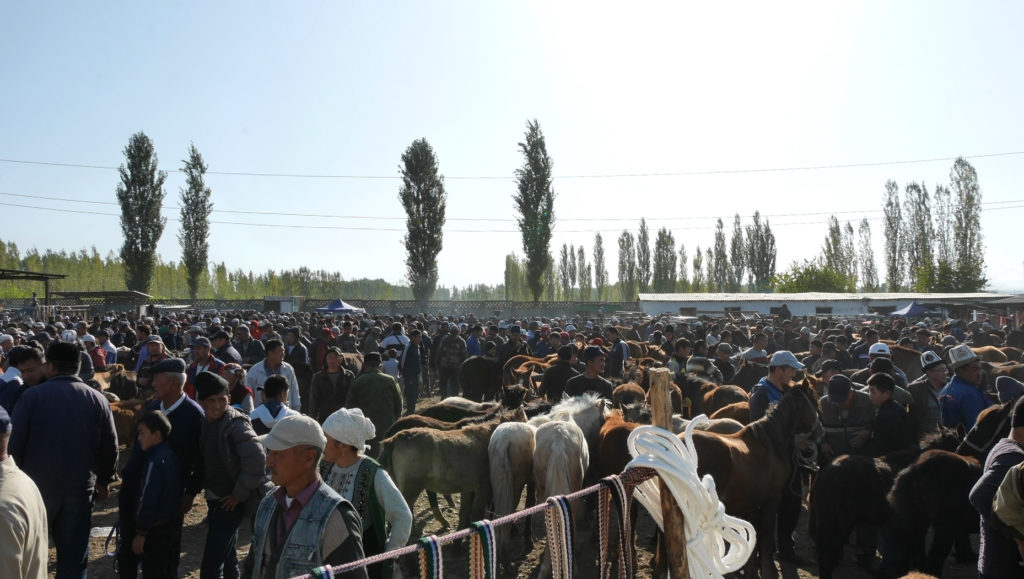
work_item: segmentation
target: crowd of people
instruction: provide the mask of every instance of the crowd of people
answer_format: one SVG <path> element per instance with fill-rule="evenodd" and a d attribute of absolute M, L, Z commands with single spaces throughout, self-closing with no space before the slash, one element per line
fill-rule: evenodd
<path fill-rule="evenodd" d="M 689 374 L 721 384 L 731 384 L 746 366 L 766 369 L 750 390 L 750 421 L 765 416 L 799 374 L 813 375 L 822 385 L 820 461 L 847 454 L 879 456 L 908 447 L 942 427 L 971 429 L 984 407 L 1018 398 L 1024 385 L 1004 377 L 988 390 L 974 348 L 1002 341 L 1014 327 L 944 319 L 865 325 L 812 317 L 799 322 L 786 312 L 771 320 L 675 320 L 666 316 L 642 324 L 578 317 L 502 320 L 460 316 L 292 315 L 175 313 L 151 317 L 112 313 L 89 320 L 66 317 L 40 321 L 15 316 L 3 319 L 0 435 L 0 499 L 9 507 L 0 518 L 0 576 L 36 577 L 46 575 L 48 539 L 56 548 L 56 577 L 86 577 L 93 504 L 107 499 L 111 482 L 120 478 L 118 571 L 122 576 L 177 577 L 184 519 L 199 497 L 208 506 L 200 577 L 291 577 L 405 545 L 413 526 L 411 510 L 385 470 L 372 459 L 383 435 L 400 416 L 414 412 L 422 396 L 459 396 L 461 365 L 475 355 L 493 359 L 500 366 L 518 354 L 551 359 L 536 394 L 553 402 L 590 391 L 609 398 L 631 365 L 629 340 L 657 348 L 682 389 Z M 1003 477 L 1024 459 L 1024 409 L 1011 434 L 993 452 L 975 497 L 983 521 L 982 574 L 993 576 L 1000 557 L 1016 564 L 1017 545 L 993 523 L 991 504 Z M 94 378 L 118 364 L 137 372 L 138 385 L 153 395 L 138 417 L 137 438 L 121 471 L 118 467 L 118 442 L 110 404 Z M 797 561 L 793 536 L 803 497 L 788 487 L 778 514 L 779 557 Z M 909 375 L 893 360 L 895 347 L 917 355 L 922 375 Z M 254 531 L 247 558 L 236 560 L 238 528 L 247 521 Z M 389 577 L 392 567 L 379 563 L 347 576 Z"/>

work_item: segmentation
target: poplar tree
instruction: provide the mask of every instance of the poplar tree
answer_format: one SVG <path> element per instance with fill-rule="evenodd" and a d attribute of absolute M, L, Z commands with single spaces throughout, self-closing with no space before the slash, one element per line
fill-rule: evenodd
<path fill-rule="evenodd" d="M 608 283 L 608 275 L 606 267 L 603 239 L 599 231 L 595 235 L 595 239 L 593 249 L 593 257 L 594 279 L 595 290 L 599 301 L 605 299 L 605 293 Z"/>
<path fill-rule="evenodd" d="M 640 227 L 635 246 L 636 250 L 636 282 L 638 292 L 644 293 L 648 291 L 652 275 L 651 251 L 649 233 L 645 218 L 641 218 Z"/>
<path fill-rule="evenodd" d="M 399 197 L 407 216 L 407 233 L 405 237 L 407 275 L 415 300 L 423 303 L 434 294 L 438 278 L 437 256 L 443 247 L 443 230 L 446 219 L 446 195 L 443 176 L 439 175 L 437 158 L 432 148 L 425 138 L 414 140 L 402 155 L 403 164 L 400 168 L 403 182 Z"/>
<path fill-rule="evenodd" d="M 741 291 L 744 279 L 744 275 L 746 267 L 746 251 L 743 230 L 738 212 L 734 217 L 733 230 L 730 245 L 730 280 L 729 278 L 730 291 L 735 292 Z"/>
<path fill-rule="evenodd" d="M 121 211 L 121 223 L 123 242 L 120 253 L 127 289 L 149 293 L 157 261 L 156 248 L 167 220 L 160 215 L 165 194 L 164 187 L 166 172 L 158 170 L 158 158 L 151 140 L 141 131 L 130 137 L 129 142 L 123 151 L 126 161 L 119 169 L 121 182 L 117 186 L 116 192 Z"/>
<path fill-rule="evenodd" d="M 624 230 L 620 235 L 618 242 L 619 253 L 618 256 L 618 277 L 619 283 L 620 299 L 624 301 L 632 301 L 636 293 L 637 267 L 635 245 L 635 241 L 631 232 Z"/>
<path fill-rule="evenodd" d="M 522 237 L 522 243 L 525 255 L 527 280 L 535 303 L 539 300 L 543 292 L 546 277 L 550 287 L 553 275 L 546 275 L 551 269 L 550 243 L 555 218 L 553 208 L 555 193 L 552 186 L 552 161 L 547 152 L 544 136 L 537 121 L 528 121 L 525 141 L 518 144 L 524 158 L 523 166 L 515 171 L 518 192 L 513 197 L 519 216 L 517 221 Z"/>
<path fill-rule="evenodd" d="M 183 161 L 183 172 L 186 177 L 186 186 L 180 189 L 180 212 L 181 230 L 178 237 L 182 250 L 182 263 L 186 274 L 189 297 L 193 300 L 197 299 L 199 287 L 203 274 L 207 272 L 209 248 L 209 218 L 213 208 L 211 200 L 212 190 L 203 182 L 207 166 L 193 143 L 189 149 L 189 158 Z"/>
<path fill-rule="evenodd" d="M 884 220 L 883 233 L 885 242 L 884 249 L 884 255 L 887 292 L 899 292 L 903 286 L 904 280 L 904 270 L 901 262 L 904 242 L 903 223 L 903 217 L 899 194 L 899 188 L 895 181 L 890 180 L 885 183 L 884 208 Z"/>

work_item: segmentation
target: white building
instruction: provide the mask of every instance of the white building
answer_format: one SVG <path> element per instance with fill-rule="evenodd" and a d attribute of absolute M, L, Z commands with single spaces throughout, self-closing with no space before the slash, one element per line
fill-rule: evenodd
<path fill-rule="evenodd" d="M 1008 294 L 983 293 L 833 293 L 807 292 L 803 293 L 718 293 L 638 294 L 639 309 L 649 315 L 667 314 L 689 316 L 735 314 L 759 314 L 763 316 L 773 315 L 785 303 L 793 316 L 817 316 L 855 317 L 870 314 L 887 314 L 904 307 L 914 301 L 938 311 L 978 307 L 1009 296 Z"/>

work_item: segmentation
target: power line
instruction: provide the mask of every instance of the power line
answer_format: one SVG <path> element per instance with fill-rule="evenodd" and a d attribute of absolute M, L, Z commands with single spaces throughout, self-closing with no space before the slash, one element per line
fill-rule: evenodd
<path fill-rule="evenodd" d="M 406 217 L 386 216 L 340 215 L 295 213 L 275 211 L 237 210 L 218 209 L 214 208 L 212 213 L 218 213 L 336 219 L 378 220 L 383 221 L 395 220 L 404 221 Z M 760 214 L 765 219 L 796 217 L 827 216 L 852 214 L 865 215 L 883 212 L 883 209 L 865 209 L 863 210 L 829 211 L 769 214 Z M 30 199 L 111 206 L 117 206 L 118 202 L 79 199 L 5 192 L 0 192 L 0 195 Z M 639 222 L 641 217 L 597 217 L 595 218 L 558 218 L 562 222 Z M 695 216 L 657 217 L 645 218 L 652 222 L 731 219 L 735 216 Z M 469 218 L 447 217 L 446 221 L 485 222 L 514 223 L 516 219 L 500 218 Z M 1024 199 L 999 201 L 982 202 L 982 206 L 1006 204 L 1024 203 Z M 180 211 L 180 205 L 163 205 L 162 209 Z"/>
<path fill-rule="evenodd" d="M 406 232 L 405 228 L 394 228 L 317 225 L 243 222 L 229 221 L 210 221 L 211 224 L 230 225 L 238 225 L 251 227 L 326 230 L 353 231 Z M 120 217 L 120 214 L 59 208 L 0 202 L 1 206 L 86 215 L 92 215 L 114 217 Z M 445 228 L 443 233 L 505 234 L 520 233 L 518 229 L 509 230 L 487 229 L 449 229 Z M 812 225 L 821 225 L 829 222 L 817 220 L 797 222 L 777 222 L 773 224 L 776 229 L 793 226 Z M 557 229 L 555 233 L 617 233 L 620 229 L 577 229 L 573 230 Z M 1003 205 L 996 207 L 982 207 L 982 211 L 1000 210 L 1024 208 L 1024 201 L 1015 201 L 1016 205 Z M 715 226 L 703 226 L 699 227 L 673 227 L 671 231 L 693 231 L 714 230 Z M 869 221 L 881 221 L 884 217 L 864 217 Z M 166 217 L 171 221 L 179 221 L 179 219 L 172 217 Z"/>
<path fill-rule="evenodd" d="M 974 159 L 1024 155 L 1024 151 L 1010 151 L 1012 152 L 991 153 L 907 160 L 900 160 L 766 168 L 750 168 L 661 172 L 596 174 L 588 175 L 561 175 L 552 177 L 556 179 L 594 179 L 668 177 L 766 173 L 861 168 L 954 161 L 958 158 Z M 391 180 L 402 179 L 397 175 L 320 174 L 296 173 L 277 173 L 207 170 L 209 175 L 279 178 Z M 120 170 L 117 166 L 0 158 L 0 162 L 14 164 L 106 170 Z M 449 180 L 513 180 L 512 176 L 444 176 Z M 168 172 L 181 173 L 182 169 L 169 169 Z"/>

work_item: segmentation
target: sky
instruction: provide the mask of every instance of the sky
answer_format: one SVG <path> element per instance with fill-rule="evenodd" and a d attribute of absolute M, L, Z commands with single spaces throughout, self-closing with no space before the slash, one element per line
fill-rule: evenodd
<path fill-rule="evenodd" d="M 618 234 L 646 217 L 652 234 L 666 226 L 689 252 L 712 245 L 715 218 L 725 218 L 727 236 L 736 212 L 746 225 L 755 209 L 768 219 L 777 238 L 779 270 L 820 253 L 829 214 L 854 222 L 871 219 L 878 270 L 883 273 L 881 210 L 885 181 L 945 184 L 955 156 L 967 156 L 979 175 L 983 198 L 982 226 L 990 290 L 1024 291 L 1024 258 L 1017 229 L 1024 214 L 1024 76 L 1020 75 L 1024 39 L 1016 29 L 1024 14 L 1024 4 L 1005 2 L 708 3 L 494 2 L 391 3 L 107 2 L 100 4 L 70 2 L 5 4 L 0 13 L 0 213 L 6 217 L 0 238 L 25 248 L 77 250 L 94 246 L 104 255 L 122 245 L 115 191 L 128 137 L 141 130 L 152 139 L 167 177 L 163 215 L 169 219 L 157 249 L 164 260 L 180 260 L 177 202 L 184 179 L 179 171 L 192 143 L 206 159 L 214 199 L 209 260 L 245 270 L 308 268 L 341 272 L 345 278 L 381 278 L 394 283 L 405 282 L 404 212 L 398 199 L 400 154 L 417 138 L 427 138 L 437 154 L 448 194 L 444 247 L 439 256 L 439 285 L 501 284 L 506 253 L 523 253 L 512 200 L 527 120 L 539 120 L 553 164 L 556 199 L 552 254 L 564 243 L 585 246 L 589 261 L 595 232 L 603 234 L 609 273 L 616 278 Z"/>

